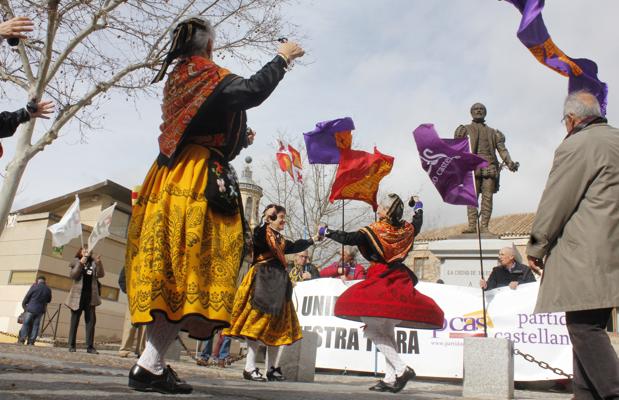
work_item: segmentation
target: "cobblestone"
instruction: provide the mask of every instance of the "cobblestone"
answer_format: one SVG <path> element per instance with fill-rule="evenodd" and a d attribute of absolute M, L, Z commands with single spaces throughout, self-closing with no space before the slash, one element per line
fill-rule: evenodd
<path fill-rule="evenodd" d="M 89 354 L 84 351 L 69 353 L 66 348 L 61 348 L 0 344 L 0 400 L 74 400 L 88 398 L 102 399 L 119 395 L 128 400 L 170 397 L 157 394 L 134 392 L 127 387 L 127 372 L 137 359 L 120 358 L 114 351 L 103 351 L 98 355 Z M 461 399 L 462 386 L 460 381 L 419 380 L 411 383 L 399 394 L 375 394 L 366 389 L 375 382 L 375 377 L 319 373 L 315 383 L 279 382 L 256 383 L 241 379 L 242 361 L 235 363 L 228 368 L 200 367 L 187 358 L 170 364 L 180 375 L 195 387 L 194 393 L 179 397 L 190 399 L 288 400 L 292 398 L 303 400 L 322 400 L 375 399 L 382 396 L 392 399 Z M 528 390 L 516 390 L 516 399 L 570 399 L 571 395 Z"/>

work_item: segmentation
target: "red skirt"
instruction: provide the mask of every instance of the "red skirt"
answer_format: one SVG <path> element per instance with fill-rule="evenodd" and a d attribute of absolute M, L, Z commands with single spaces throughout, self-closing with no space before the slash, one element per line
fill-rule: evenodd
<path fill-rule="evenodd" d="M 444 322 L 444 312 L 430 297 L 424 295 L 415 289 L 408 273 L 402 269 L 394 270 L 384 277 L 379 276 L 389 270 L 386 264 L 375 264 L 369 268 L 366 279 L 354 285 L 341 294 L 336 303 L 334 312 L 337 317 L 361 322 L 361 317 L 377 317 L 402 320 L 397 326 L 418 329 L 441 329 Z"/>

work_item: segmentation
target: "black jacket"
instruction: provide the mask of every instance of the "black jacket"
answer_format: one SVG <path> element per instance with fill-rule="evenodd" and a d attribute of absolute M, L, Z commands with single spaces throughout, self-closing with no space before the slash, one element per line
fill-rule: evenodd
<path fill-rule="evenodd" d="M 25 108 L 12 112 L 4 111 L 6 112 L 0 112 L 0 138 L 10 137 L 14 134 L 17 128 L 21 123 L 26 122 L 30 120 L 30 115 Z"/>
<path fill-rule="evenodd" d="M 516 262 L 511 272 L 501 265 L 494 267 L 487 281 L 487 286 L 486 290 L 491 290 L 500 287 L 508 286 L 511 282 L 516 281 L 520 284 L 524 283 L 535 282 L 536 280 L 531 270 L 526 266 L 520 263 Z"/>
<path fill-rule="evenodd" d="M 45 312 L 47 304 L 51 302 L 52 296 L 51 290 L 46 284 L 42 283 L 39 283 L 32 285 L 23 300 L 22 305 L 23 309 L 33 314 L 40 314 Z"/>

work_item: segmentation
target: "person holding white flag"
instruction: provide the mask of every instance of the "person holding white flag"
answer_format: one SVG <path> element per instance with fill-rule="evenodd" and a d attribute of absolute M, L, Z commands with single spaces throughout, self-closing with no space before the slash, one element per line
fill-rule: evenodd
<path fill-rule="evenodd" d="M 98 279 L 103 277 L 105 274 L 100 256 L 88 252 L 86 248 L 80 247 L 73 261 L 69 264 L 70 270 L 70 276 L 73 281 L 73 283 L 65 303 L 71 310 L 71 320 L 68 343 L 70 352 L 76 352 L 76 338 L 77 330 L 82 312 L 84 313 L 86 336 L 87 352 L 93 354 L 99 354 L 94 346 L 94 338 L 96 319 L 95 308 L 101 304 Z"/>
<path fill-rule="evenodd" d="M 52 245 L 55 247 L 61 247 L 68 243 L 74 238 L 82 235 L 82 229 L 80 217 L 80 208 L 79 197 L 76 195 L 73 203 L 65 213 L 59 222 L 47 228 L 52 233 Z"/>

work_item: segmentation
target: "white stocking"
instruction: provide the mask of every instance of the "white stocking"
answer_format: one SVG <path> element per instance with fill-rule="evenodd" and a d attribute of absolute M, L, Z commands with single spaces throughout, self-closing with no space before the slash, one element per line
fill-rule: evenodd
<path fill-rule="evenodd" d="M 176 339 L 180 328 L 178 324 L 168 322 L 164 316 L 160 314 L 155 314 L 153 322 L 146 327 L 146 346 L 139 359 L 137 364 L 154 374 L 158 375 L 162 375 L 166 366 L 164 356 L 171 343 Z"/>
<path fill-rule="evenodd" d="M 399 321 L 385 318 L 363 317 L 361 319 L 367 326 L 365 331 L 366 335 L 375 345 L 385 358 L 386 364 L 384 382 L 391 383 L 395 382 L 395 377 L 403 374 L 406 368 L 406 364 L 402 360 L 397 352 L 395 340 L 394 328 Z"/>
<path fill-rule="evenodd" d="M 268 371 L 271 367 L 278 368 L 279 366 L 281 357 L 283 349 L 283 346 L 267 346 L 267 354 L 266 365 Z"/>
<path fill-rule="evenodd" d="M 253 372 L 256 368 L 256 355 L 258 351 L 259 346 L 258 342 L 254 340 L 246 339 L 248 351 L 246 359 L 245 371 L 249 372 Z"/>

